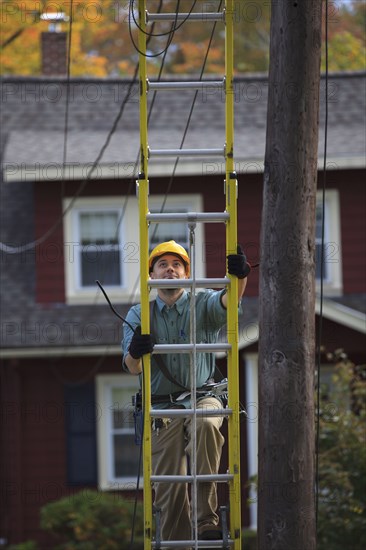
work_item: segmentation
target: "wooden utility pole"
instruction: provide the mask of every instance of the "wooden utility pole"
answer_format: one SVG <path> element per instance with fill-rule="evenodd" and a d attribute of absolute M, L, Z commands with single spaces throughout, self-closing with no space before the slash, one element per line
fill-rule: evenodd
<path fill-rule="evenodd" d="M 259 378 L 259 418 L 258 526 L 259 550 L 316 550 L 314 486 L 314 373 L 315 351 L 315 213 L 316 203 L 321 34 L 321 2 L 317 0 L 272 0 L 271 19 L 269 87 L 261 243 Z"/>

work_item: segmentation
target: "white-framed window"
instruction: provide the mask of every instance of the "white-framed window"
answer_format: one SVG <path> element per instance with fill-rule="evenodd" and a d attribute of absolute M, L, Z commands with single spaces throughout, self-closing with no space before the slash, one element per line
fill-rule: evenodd
<path fill-rule="evenodd" d="M 64 218 L 64 253 L 66 297 L 67 303 L 72 304 L 92 303 L 98 294 L 98 288 L 95 281 L 98 279 L 108 291 L 110 298 L 115 301 L 128 300 L 134 282 L 139 275 L 139 252 L 138 229 L 138 210 L 136 198 L 116 197 L 85 197 L 76 199 L 71 205 L 71 199 L 64 199 L 63 206 L 67 212 Z"/>
<path fill-rule="evenodd" d="M 340 295 L 342 292 L 342 265 L 340 215 L 339 194 L 337 190 L 327 190 L 325 194 L 324 211 L 324 232 L 323 255 L 323 288 L 326 295 Z M 322 246 L 322 213 L 323 209 L 322 200 L 322 192 L 317 192 L 316 222 L 316 277 L 317 291 L 320 287 L 320 282 L 321 270 L 320 265 Z"/>
<path fill-rule="evenodd" d="M 246 398 L 245 407 L 247 414 L 247 437 L 246 442 L 247 446 L 248 480 L 258 474 L 258 423 L 259 415 L 258 392 L 258 353 L 247 353 L 243 352 L 242 356 L 245 363 L 245 376 Z M 250 529 L 257 530 L 257 492 L 256 487 L 251 484 L 249 487 L 249 499 L 248 504 L 250 512 Z"/>
<path fill-rule="evenodd" d="M 100 281 L 106 289 L 111 300 L 115 302 L 129 302 L 138 301 L 140 269 L 139 244 L 139 221 L 138 202 L 136 197 L 88 197 L 78 198 L 71 203 L 72 199 L 64 199 L 63 207 L 66 212 L 64 219 L 64 250 L 66 301 L 70 304 L 94 303 L 99 293 L 96 280 Z M 149 197 L 149 207 L 151 212 L 202 212 L 202 197 L 198 195 L 182 195 L 169 196 L 155 195 Z M 150 224 L 149 233 L 152 248 L 159 242 L 174 239 L 189 250 L 189 236 L 187 224 L 182 222 Z M 202 224 L 197 224 L 195 231 L 196 241 L 196 277 L 205 277 L 205 269 Z"/>
<path fill-rule="evenodd" d="M 259 417 L 259 381 L 258 377 L 259 369 L 259 357 L 257 352 L 247 353 L 243 352 L 242 357 L 245 364 L 245 375 L 246 397 L 245 407 L 247 414 L 247 437 L 246 441 L 247 449 L 248 479 L 258 475 L 258 458 L 259 454 L 258 441 Z M 335 366 L 331 364 L 322 364 L 320 370 L 320 382 L 322 394 L 331 396 L 334 385 L 332 378 L 335 372 Z M 258 499 L 257 486 L 250 484 L 248 504 L 250 513 L 250 528 L 257 531 L 257 515 L 258 509 L 257 505 Z"/>
<path fill-rule="evenodd" d="M 114 375 L 97 375 L 96 380 L 96 398 L 99 415 L 97 422 L 98 488 L 105 490 L 130 490 L 135 488 L 137 482 L 140 446 L 135 443 L 135 435 L 132 400 L 132 396 L 137 392 L 139 385 L 137 376 L 122 373 Z M 140 488 L 142 482 L 140 478 Z"/>

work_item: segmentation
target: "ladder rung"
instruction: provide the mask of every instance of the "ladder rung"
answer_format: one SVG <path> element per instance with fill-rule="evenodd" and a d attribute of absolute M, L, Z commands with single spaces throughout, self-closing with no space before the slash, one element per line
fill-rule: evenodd
<path fill-rule="evenodd" d="M 203 541 L 187 540 L 167 541 L 161 540 L 159 543 L 159 548 L 175 548 L 173 549 L 190 547 L 195 548 L 196 546 L 200 548 L 223 548 L 223 540 L 213 540 L 207 541 L 201 540 Z M 229 539 L 227 543 L 230 547 L 234 545 L 234 540 Z M 152 541 L 152 548 L 156 548 L 157 544 L 155 541 Z"/>
<path fill-rule="evenodd" d="M 205 353 L 221 351 L 228 351 L 231 349 L 231 345 L 226 343 L 209 343 L 205 344 L 196 344 L 195 346 L 192 344 L 155 344 L 153 354 L 156 353 L 162 354 L 160 353 L 186 353 L 194 350 Z"/>
<path fill-rule="evenodd" d="M 179 279 L 179 286 L 177 283 L 177 279 L 152 279 L 147 281 L 150 288 L 175 288 L 178 286 L 181 288 L 192 287 L 193 283 L 193 279 Z M 204 278 L 200 279 L 196 279 L 195 286 L 199 288 L 220 288 L 230 284 L 230 279 L 226 278 Z"/>
<path fill-rule="evenodd" d="M 149 157 L 156 156 L 172 156 L 176 157 L 191 156 L 198 156 L 202 157 L 211 156 L 225 156 L 225 148 L 200 149 L 190 149 L 149 149 Z"/>
<path fill-rule="evenodd" d="M 195 409 L 150 409 L 150 417 L 155 418 L 170 418 L 177 417 L 194 416 L 195 413 L 197 417 L 204 417 L 227 416 L 231 416 L 233 412 L 231 408 L 215 408 L 211 409 L 207 408 L 199 408 Z"/>
<path fill-rule="evenodd" d="M 192 21 L 224 21 L 225 17 L 224 12 L 205 12 L 197 13 L 199 12 L 186 13 L 182 12 L 178 13 L 154 13 L 146 12 L 146 22 L 161 21 L 180 21 L 188 19 Z"/>
<path fill-rule="evenodd" d="M 194 475 L 151 475 L 150 478 L 151 482 L 180 483 L 193 483 L 194 479 Z M 230 481 L 234 479 L 234 474 L 197 474 L 196 477 L 197 482 L 226 482 Z"/>
<path fill-rule="evenodd" d="M 215 212 L 203 213 L 187 212 L 185 213 L 151 213 L 147 214 L 146 219 L 153 223 L 169 223 L 173 221 L 182 222 L 180 221 L 195 222 L 208 222 L 206 223 L 214 222 L 224 222 L 230 219 L 230 216 L 228 212 Z"/>
<path fill-rule="evenodd" d="M 208 89 L 212 88 L 215 89 L 219 88 L 224 89 L 224 81 L 208 81 L 210 80 L 202 81 L 192 81 L 170 82 L 164 82 L 158 81 L 152 82 L 148 80 L 148 90 L 164 90 L 166 91 L 182 89 L 193 89 L 197 90 L 204 89 Z"/>

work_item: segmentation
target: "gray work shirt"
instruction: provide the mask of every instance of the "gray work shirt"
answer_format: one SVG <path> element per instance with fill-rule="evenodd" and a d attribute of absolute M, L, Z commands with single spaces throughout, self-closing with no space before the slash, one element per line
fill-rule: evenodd
<path fill-rule="evenodd" d="M 181 296 L 173 306 L 167 306 L 158 296 L 155 304 L 151 321 L 157 344 L 179 344 L 190 343 L 190 306 L 191 294 L 184 290 Z M 209 343 L 216 342 L 219 329 L 226 323 L 226 309 L 222 306 L 221 297 L 224 291 L 205 290 L 196 294 L 196 343 Z M 172 377 L 185 387 L 190 388 L 190 354 L 172 353 L 162 355 L 166 366 Z M 151 359 L 151 395 L 166 395 L 185 390 L 167 379 L 161 371 L 152 354 Z M 213 353 L 197 353 L 196 368 L 197 376 L 196 383 L 198 388 L 204 385 L 206 381 L 214 376 L 215 360 Z M 134 306 L 129 310 L 126 319 L 134 328 L 141 325 L 141 308 L 139 304 Z M 123 326 L 124 332 L 122 344 L 124 358 L 127 354 L 133 334 L 131 328 L 125 323 Z M 189 407 L 189 403 L 181 403 Z M 162 407 L 161 403 L 158 408 Z"/>

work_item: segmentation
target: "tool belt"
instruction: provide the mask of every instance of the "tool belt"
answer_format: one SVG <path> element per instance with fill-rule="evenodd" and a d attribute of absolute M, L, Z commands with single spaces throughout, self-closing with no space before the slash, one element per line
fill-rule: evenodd
<path fill-rule="evenodd" d="M 227 394 L 227 378 L 218 383 L 212 382 L 205 384 L 202 388 L 198 388 L 196 392 L 196 399 L 207 397 L 215 397 L 220 399 L 224 402 L 226 402 Z M 151 404 L 177 403 L 192 394 L 190 391 L 180 391 L 182 390 L 168 394 L 151 395 Z M 142 410 L 142 393 L 140 391 L 132 397 L 132 402 L 135 410 Z"/>
<path fill-rule="evenodd" d="M 221 382 L 217 383 L 209 381 L 202 388 L 198 388 L 196 392 L 196 399 L 207 397 L 214 397 L 218 399 L 222 402 L 222 406 L 225 408 L 227 404 L 227 379 L 223 379 Z M 141 390 L 132 396 L 132 403 L 134 410 L 133 414 L 135 427 L 135 443 L 141 446 L 143 425 L 143 418 L 142 393 Z M 168 394 L 156 395 L 151 395 L 151 404 L 154 405 L 170 403 L 174 405 L 179 405 L 184 398 L 190 396 L 192 392 L 188 391 L 179 391 Z"/>
<path fill-rule="evenodd" d="M 211 382 L 211 381 L 205 384 L 202 388 L 198 388 L 196 392 L 196 399 L 207 397 L 214 397 L 220 400 L 224 408 L 227 406 L 227 379 L 223 379 L 220 383 Z M 133 417 L 134 415 L 135 431 L 135 442 L 137 445 L 141 445 L 142 438 L 143 418 L 142 393 L 141 390 L 132 396 L 132 404 L 134 408 Z M 154 405 L 170 403 L 174 405 L 179 405 L 184 398 L 190 396 L 192 392 L 188 391 L 179 391 L 168 394 L 156 395 L 151 395 L 151 404 Z"/>
<path fill-rule="evenodd" d="M 175 403 L 178 398 L 182 395 L 182 391 L 177 391 L 179 392 L 174 392 L 170 394 L 162 395 L 151 395 L 151 404 L 169 403 Z"/>

